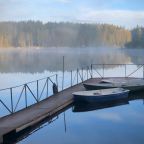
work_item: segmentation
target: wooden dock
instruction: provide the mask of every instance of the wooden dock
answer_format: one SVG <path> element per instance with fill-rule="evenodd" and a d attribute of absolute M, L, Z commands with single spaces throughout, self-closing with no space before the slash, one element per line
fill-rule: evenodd
<path fill-rule="evenodd" d="M 102 78 L 91 78 L 81 83 L 80 83 L 71 87 L 67 88 L 64 90 L 57 93 L 39 102 L 21 110 L 12 114 L 0 118 L 0 143 L 3 143 L 3 139 L 7 138 L 10 135 L 14 135 L 19 132 L 38 123 L 44 119 L 46 118 L 50 118 L 51 116 L 55 115 L 64 109 L 68 106 L 73 103 L 73 97 L 72 93 L 75 92 L 85 90 L 83 83 L 87 83 L 96 82 L 94 83 L 100 82 Z M 115 79 L 119 79 L 118 77 L 116 78 L 112 78 Z"/>
<path fill-rule="evenodd" d="M 81 83 L 66 89 L 52 96 L 51 96 L 44 100 L 29 107 L 17 112 L 7 116 L 0 118 L 0 143 L 4 142 L 3 141 L 3 137 L 6 135 L 13 133 L 15 133 L 21 130 L 38 122 L 45 118 L 54 114 L 61 110 L 67 106 L 73 103 L 73 98 L 72 93 L 77 91 L 84 90 L 83 84 Z M 90 79 L 85 81 L 85 82 L 100 81 L 100 78 L 96 78 L 98 79 Z"/>
<path fill-rule="evenodd" d="M 0 118 L 0 143 L 3 143 L 3 139 L 7 139 L 9 135 L 13 135 L 17 134 L 26 129 L 31 126 L 31 128 L 45 119 L 50 119 L 50 118 L 58 113 L 62 112 L 66 107 L 73 103 L 73 97 L 72 93 L 75 92 L 84 90 L 83 84 L 81 83 L 78 84 L 79 80 L 80 81 L 85 83 L 98 82 L 103 78 L 108 78 L 106 77 L 105 76 L 105 68 L 110 67 L 118 66 L 123 67 L 123 71 L 124 75 L 123 78 L 129 78 L 136 72 L 141 69 L 142 70 L 143 80 L 144 78 L 144 64 L 95 64 L 91 64 L 91 65 L 85 68 L 70 71 L 70 79 L 71 85 L 73 85 L 74 81 L 74 79 L 77 83 L 77 84 L 66 89 L 45 99 L 41 101 L 40 102 L 41 95 L 43 92 L 45 88 L 47 92 L 47 97 L 48 95 L 48 85 L 51 89 L 51 84 L 50 86 L 49 83 L 58 85 L 58 75 L 56 74 L 48 77 L 33 81 L 18 86 L 10 87 L 12 88 L 1 89 L 0 91 L 8 90 L 10 93 L 9 97 L 11 104 L 9 108 L 7 105 L 7 101 L 3 102 L 0 98 L 0 102 L 3 106 L 5 108 L 9 111 L 10 115 L 5 116 Z M 24 95 L 25 105 L 24 109 L 20 110 L 21 111 L 16 111 L 16 110 L 18 102 L 15 106 L 14 107 L 13 98 L 13 89 L 18 88 L 22 87 L 21 88 L 20 95 L 18 99 L 18 100 L 19 101 L 23 93 Z M 27 91 L 29 91 L 37 103 L 33 104 L 32 106 L 28 106 L 27 103 Z M 32 82 L 34 85 L 35 83 L 37 91 L 36 95 L 32 92 L 29 86 Z M 139 66 L 130 73 L 127 72 L 128 67 L 133 65 L 135 66 Z M 41 81 L 43 81 L 44 85 L 42 89 L 40 96 L 39 94 L 39 85 L 41 85 Z M 100 66 L 102 70 L 102 75 L 98 70 Z M 122 77 L 114 77 L 117 78 L 121 78 L 122 80 Z M 86 82 L 82 80 L 87 79 Z M 91 78 L 93 77 L 98 77 L 96 78 Z M 51 78 L 56 77 L 53 79 Z"/>

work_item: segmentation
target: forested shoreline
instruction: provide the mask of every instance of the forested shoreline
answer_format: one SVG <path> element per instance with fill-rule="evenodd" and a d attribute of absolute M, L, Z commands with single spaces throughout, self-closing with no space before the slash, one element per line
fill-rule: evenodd
<path fill-rule="evenodd" d="M 137 43 L 141 42 L 140 46 L 143 46 L 143 40 L 144 29 L 138 27 L 131 31 L 128 30 L 124 28 L 112 25 L 106 24 L 90 24 L 70 23 L 62 22 L 58 23 L 52 22 L 45 23 L 45 24 L 39 21 L 26 21 L 22 22 L 0 22 L 0 48 L 15 47 L 68 47 L 97 47 L 101 46 L 118 47 L 125 47 L 123 46 L 129 47 L 137 45 L 136 43 Z M 141 34 L 139 34 L 139 29 L 141 32 Z M 137 41 L 136 39 L 137 36 Z"/>
<path fill-rule="evenodd" d="M 132 30 L 131 33 L 131 39 L 132 37 L 131 41 L 125 44 L 125 47 L 132 48 L 144 48 L 144 27 L 140 27 L 138 26 Z"/>

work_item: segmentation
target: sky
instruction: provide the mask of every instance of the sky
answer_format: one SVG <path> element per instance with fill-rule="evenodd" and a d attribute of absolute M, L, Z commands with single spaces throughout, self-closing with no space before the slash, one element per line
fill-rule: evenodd
<path fill-rule="evenodd" d="M 79 22 L 85 23 L 83 22 L 92 23 L 105 23 L 117 25 L 127 28 L 132 28 L 138 26 L 136 25 L 144 26 L 144 0 L 0 0 L 0 21 L 12 21 L 39 20 L 44 22 L 53 21 L 60 22 L 58 21 Z"/>

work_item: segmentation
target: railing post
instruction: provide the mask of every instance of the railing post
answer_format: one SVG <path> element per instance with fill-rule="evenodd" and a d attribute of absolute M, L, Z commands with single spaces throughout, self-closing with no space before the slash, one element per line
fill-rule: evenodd
<path fill-rule="evenodd" d="M 103 65 L 103 79 L 104 77 L 104 63 Z"/>
<path fill-rule="evenodd" d="M 82 69 L 82 83 L 84 79 L 83 76 L 83 67 Z"/>
<path fill-rule="evenodd" d="M 12 88 L 10 88 L 11 101 L 11 111 L 13 114 L 13 97 Z"/>
<path fill-rule="evenodd" d="M 77 70 L 77 85 L 78 83 L 78 68 Z"/>
<path fill-rule="evenodd" d="M 71 71 L 71 88 L 72 86 L 72 69 Z"/>
<path fill-rule="evenodd" d="M 56 83 L 58 89 L 58 74 L 56 74 Z"/>
<path fill-rule="evenodd" d="M 91 78 L 93 78 L 93 68 L 91 63 Z"/>
<path fill-rule="evenodd" d="M 25 84 L 24 88 L 25 86 L 24 90 L 25 88 L 25 101 L 26 109 L 28 107 L 27 102 L 27 88 L 26 90 L 27 84 Z"/>
<path fill-rule="evenodd" d="M 47 85 L 47 90 L 46 88 L 47 94 L 47 98 L 48 96 L 48 79 L 49 81 L 48 77 L 46 81 Z"/>
<path fill-rule="evenodd" d="M 63 55 L 63 70 L 62 83 L 62 91 L 64 88 L 64 83 L 65 71 L 65 57 Z"/>
<path fill-rule="evenodd" d="M 88 79 L 88 73 L 89 67 L 87 65 L 87 81 Z"/>
<path fill-rule="evenodd" d="M 126 68 L 127 68 L 125 63 L 125 79 L 126 77 L 126 72 L 127 72 Z"/>
<path fill-rule="evenodd" d="M 39 102 L 39 82 L 38 84 L 39 81 L 37 79 L 37 99 Z"/>
<path fill-rule="evenodd" d="M 143 66 L 143 80 L 144 78 L 144 64 Z"/>

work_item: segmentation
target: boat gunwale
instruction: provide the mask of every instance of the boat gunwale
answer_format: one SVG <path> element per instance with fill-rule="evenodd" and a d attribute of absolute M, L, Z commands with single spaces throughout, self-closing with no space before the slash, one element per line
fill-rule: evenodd
<path fill-rule="evenodd" d="M 124 93 L 129 93 L 130 90 L 125 89 L 121 88 L 111 88 L 109 89 L 102 89 L 96 90 L 82 91 L 71 93 L 75 96 L 79 96 L 84 97 L 88 96 L 89 97 L 99 97 L 102 96 L 100 97 L 105 96 L 115 95 L 118 94 L 116 95 Z M 103 92 L 101 91 L 106 91 L 109 93 L 98 93 L 98 95 L 96 95 L 95 92 Z M 109 91 L 111 90 L 118 90 L 116 91 Z M 83 93 L 86 92 L 87 92 L 87 95 Z M 93 91 L 94 93 L 92 93 Z"/>

